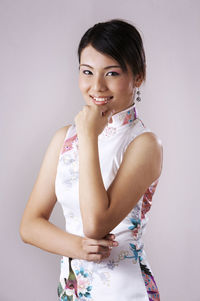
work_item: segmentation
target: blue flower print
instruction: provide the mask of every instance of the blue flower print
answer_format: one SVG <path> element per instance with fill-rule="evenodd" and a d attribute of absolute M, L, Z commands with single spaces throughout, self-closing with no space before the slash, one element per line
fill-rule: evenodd
<path fill-rule="evenodd" d="M 137 220 L 133 218 L 130 218 L 130 220 L 132 224 L 132 225 L 128 227 L 128 229 L 133 230 L 139 225 L 140 225 L 141 221 L 139 219 Z"/>
<path fill-rule="evenodd" d="M 134 244 L 130 243 L 130 248 L 133 253 L 133 256 L 125 256 L 125 258 L 134 258 L 136 262 L 138 259 L 139 258 L 141 260 L 142 259 L 141 256 L 139 256 L 139 252 L 140 254 L 142 250 L 142 248 L 138 249 L 136 247 Z"/>
<path fill-rule="evenodd" d="M 77 276 L 78 288 L 79 293 L 78 294 L 81 299 L 82 297 L 84 301 L 85 299 L 90 298 L 91 298 L 91 294 L 90 293 L 92 289 L 92 286 L 90 285 L 91 281 L 89 278 L 89 274 L 86 272 L 85 272 L 83 267 L 80 267 L 80 270 L 75 270 L 76 276 Z"/>

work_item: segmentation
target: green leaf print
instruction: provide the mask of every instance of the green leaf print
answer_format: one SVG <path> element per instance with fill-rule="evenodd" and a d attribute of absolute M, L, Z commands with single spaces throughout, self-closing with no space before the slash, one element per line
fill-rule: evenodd
<path fill-rule="evenodd" d="M 60 281 L 57 289 L 58 295 L 60 297 L 63 291 L 63 289 L 61 284 Z"/>

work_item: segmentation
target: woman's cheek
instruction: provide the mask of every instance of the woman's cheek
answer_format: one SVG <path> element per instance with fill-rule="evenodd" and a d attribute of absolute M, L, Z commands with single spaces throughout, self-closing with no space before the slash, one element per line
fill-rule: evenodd
<path fill-rule="evenodd" d="M 81 91 L 82 92 L 86 91 L 88 89 L 89 85 L 89 81 L 84 78 L 83 79 L 81 75 L 79 78 L 79 87 Z"/>
<path fill-rule="evenodd" d="M 122 80 L 120 77 L 120 80 L 116 81 L 115 84 L 115 90 L 119 93 L 124 92 L 125 90 L 129 89 L 129 83 L 128 85 L 126 80 Z"/>

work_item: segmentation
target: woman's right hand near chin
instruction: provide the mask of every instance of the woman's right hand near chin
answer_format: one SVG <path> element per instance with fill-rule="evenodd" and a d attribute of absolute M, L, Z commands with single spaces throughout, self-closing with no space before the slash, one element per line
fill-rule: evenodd
<path fill-rule="evenodd" d="M 82 259 L 89 261 L 100 262 L 101 260 L 106 258 L 110 256 L 110 254 L 112 247 L 114 247 L 118 246 L 118 242 L 114 240 L 115 238 L 114 234 L 109 234 L 104 237 L 104 238 L 99 240 L 91 239 L 86 237 L 82 237 L 81 242 Z"/>

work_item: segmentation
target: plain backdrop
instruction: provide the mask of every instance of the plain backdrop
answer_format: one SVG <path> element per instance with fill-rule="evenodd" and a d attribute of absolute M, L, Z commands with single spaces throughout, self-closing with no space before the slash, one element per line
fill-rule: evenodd
<path fill-rule="evenodd" d="M 199 135 L 200 127 L 199 78 L 200 66 L 200 1 L 188 0 L 165 1 L 161 0 L 92 1 L 42 0 L 0 0 L 0 130 L 1 134 L 0 161 L 0 200 L 1 204 L 0 217 L 0 258 L 1 262 L 0 275 L 0 301 L 57 301 L 57 287 L 60 270 L 60 256 L 52 254 L 22 242 L 19 233 L 20 221 L 26 204 L 36 179 L 45 152 L 51 138 L 57 129 L 71 123 L 84 104 L 82 97 L 78 88 L 78 68 L 77 49 L 80 38 L 88 28 L 98 22 L 119 18 L 132 22 L 139 30 L 143 38 L 147 61 L 147 80 L 141 89 L 142 102 L 137 104 L 138 111 L 144 123 L 156 133 L 162 141 L 164 150 L 163 171 L 155 194 L 145 237 L 146 252 L 161 294 L 161 301 L 199 301 L 199 256 L 200 252 L 199 231 L 199 181 L 200 163 L 199 159 L 200 149 Z M 64 219 L 60 205 L 56 205 L 49 221 L 64 229 Z"/>

